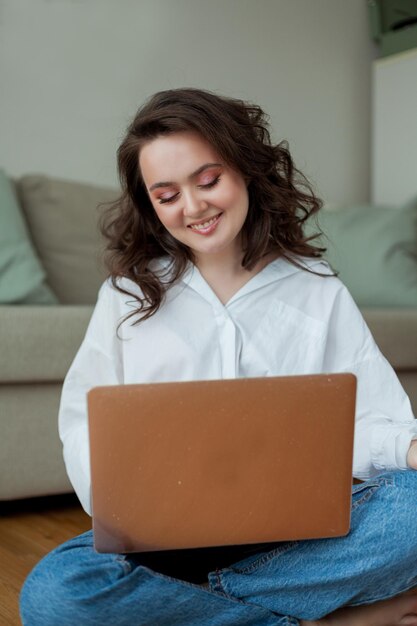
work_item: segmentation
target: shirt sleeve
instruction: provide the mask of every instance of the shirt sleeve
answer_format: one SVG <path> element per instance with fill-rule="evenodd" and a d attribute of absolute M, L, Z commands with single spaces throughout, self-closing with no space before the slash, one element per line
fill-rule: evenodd
<path fill-rule="evenodd" d="M 60 437 L 63 444 L 64 460 L 69 478 L 85 511 L 91 516 L 91 488 L 89 442 L 87 407 L 87 392 L 93 387 L 101 385 L 123 384 L 123 375 L 120 342 L 117 336 L 117 327 L 119 320 L 114 290 L 107 281 L 100 289 L 97 302 L 83 341 L 65 378 L 62 391 L 58 419 Z"/>
<path fill-rule="evenodd" d="M 347 289 L 342 285 L 334 304 L 329 324 L 325 362 L 327 371 L 341 371 L 352 372 L 357 378 L 356 416 L 354 446 L 353 475 L 360 479 L 369 478 L 384 471 L 407 468 L 406 456 L 412 439 L 417 439 L 417 421 L 414 417 L 410 402 L 395 372 L 377 346 L 360 312 Z"/>

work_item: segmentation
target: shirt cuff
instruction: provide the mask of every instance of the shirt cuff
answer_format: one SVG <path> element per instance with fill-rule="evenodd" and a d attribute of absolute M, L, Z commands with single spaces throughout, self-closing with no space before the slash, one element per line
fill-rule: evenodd
<path fill-rule="evenodd" d="M 407 454 L 412 440 L 417 438 L 417 419 L 413 422 L 400 423 L 381 425 L 375 426 L 371 439 L 371 457 L 372 463 L 376 469 L 383 470 L 408 469 L 407 460 Z"/>

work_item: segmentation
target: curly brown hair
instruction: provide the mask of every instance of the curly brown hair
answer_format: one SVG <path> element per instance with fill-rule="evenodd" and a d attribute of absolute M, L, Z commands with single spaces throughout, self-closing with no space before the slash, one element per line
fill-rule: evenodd
<path fill-rule="evenodd" d="M 310 216 L 318 212 L 322 205 L 305 176 L 295 167 L 286 141 L 273 146 L 268 128 L 268 117 L 260 107 L 254 104 L 194 88 L 181 88 L 158 92 L 147 100 L 134 117 L 118 150 L 118 169 L 122 192 L 118 200 L 109 207 L 101 218 L 101 230 L 107 240 L 105 260 L 113 286 L 121 292 L 134 298 L 139 306 L 125 319 L 140 313 L 137 323 L 148 318 L 158 310 L 169 287 L 181 277 L 190 261 L 194 261 L 192 251 L 169 233 L 159 220 L 150 200 L 139 166 L 139 155 L 143 146 L 157 137 L 185 131 L 196 131 L 211 144 L 224 162 L 241 174 L 247 182 L 249 201 L 248 214 L 242 230 L 244 249 L 242 266 L 250 271 L 263 256 L 273 253 L 310 272 L 296 256 L 321 258 L 326 249 L 309 243 L 321 232 L 305 237 L 302 226 Z M 134 294 L 120 286 L 120 277 L 126 277 L 138 285 L 142 295 Z M 171 259 L 168 269 L 161 274 L 150 261 L 167 256 Z"/>

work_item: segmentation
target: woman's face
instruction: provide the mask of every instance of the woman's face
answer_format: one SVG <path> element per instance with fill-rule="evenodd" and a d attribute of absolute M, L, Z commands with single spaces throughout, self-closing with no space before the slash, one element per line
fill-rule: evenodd
<path fill-rule="evenodd" d="M 194 254 L 197 262 L 211 260 L 213 256 L 232 259 L 240 263 L 242 253 L 241 230 L 247 216 L 249 201 L 247 188 L 243 176 L 225 163 L 210 144 L 196 132 L 187 131 L 158 137 L 146 144 L 141 150 L 139 157 L 139 165 L 151 202 L 160 221 L 173 237 L 190 248 Z"/>

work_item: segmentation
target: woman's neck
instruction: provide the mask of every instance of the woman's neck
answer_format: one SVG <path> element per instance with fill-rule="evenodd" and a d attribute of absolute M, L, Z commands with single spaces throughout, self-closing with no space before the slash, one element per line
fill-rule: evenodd
<path fill-rule="evenodd" d="M 222 303 L 226 304 L 243 286 L 272 261 L 276 259 L 278 255 L 275 253 L 270 253 L 258 261 L 253 269 L 249 270 L 242 267 L 243 251 L 241 255 L 235 255 L 228 259 L 222 258 L 218 256 L 209 258 L 200 258 L 196 261 L 196 265 L 203 277 Z"/>

